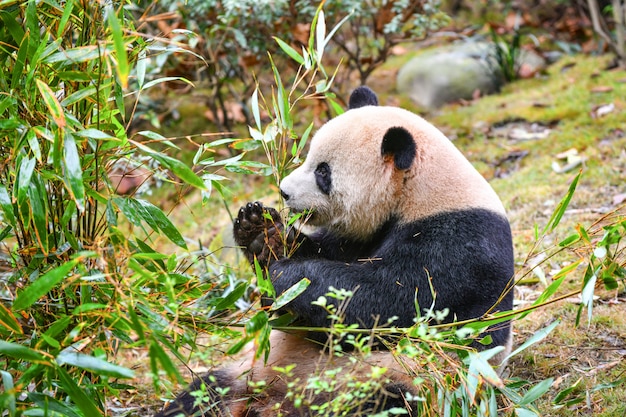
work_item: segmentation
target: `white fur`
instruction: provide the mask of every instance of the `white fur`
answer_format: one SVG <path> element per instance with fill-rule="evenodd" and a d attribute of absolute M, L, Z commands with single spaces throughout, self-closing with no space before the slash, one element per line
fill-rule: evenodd
<path fill-rule="evenodd" d="M 367 238 L 391 216 L 396 216 L 402 222 L 410 222 L 437 213 L 468 208 L 485 208 L 504 215 L 504 209 L 498 197 L 489 184 L 445 136 L 439 130 L 419 116 L 399 108 L 379 106 L 368 106 L 351 110 L 325 124 L 312 139 L 308 156 L 303 165 L 284 178 L 281 184 L 281 190 L 289 195 L 288 206 L 297 211 L 312 209 L 314 214 L 309 224 L 325 227 L 345 237 L 357 238 Z M 381 152 L 382 139 L 390 127 L 402 127 L 409 131 L 415 139 L 417 155 L 411 167 L 405 171 L 396 169 L 391 158 L 384 157 Z M 317 166 L 324 161 L 330 166 L 332 185 L 329 195 L 322 193 L 316 183 L 314 172 Z"/>

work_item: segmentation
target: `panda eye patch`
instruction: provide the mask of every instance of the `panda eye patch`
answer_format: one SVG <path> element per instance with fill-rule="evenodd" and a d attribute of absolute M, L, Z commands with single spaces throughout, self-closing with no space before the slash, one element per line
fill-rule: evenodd
<path fill-rule="evenodd" d="M 326 162 L 322 162 L 316 167 L 315 171 L 315 175 L 316 183 L 319 188 L 324 194 L 328 195 L 331 190 L 331 173 L 330 166 Z"/>

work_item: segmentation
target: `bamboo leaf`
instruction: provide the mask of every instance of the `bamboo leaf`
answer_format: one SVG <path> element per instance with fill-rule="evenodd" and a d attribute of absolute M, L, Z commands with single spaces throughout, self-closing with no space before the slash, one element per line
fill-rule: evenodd
<path fill-rule="evenodd" d="M 108 306 L 106 304 L 98 303 L 91 303 L 87 303 L 81 304 L 75 308 L 72 312 L 73 315 L 77 315 L 82 314 L 96 310 L 106 310 Z"/>
<path fill-rule="evenodd" d="M 23 81 L 23 69 L 25 64 L 28 51 L 30 34 L 29 31 L 26 31 L 25 35 L 20 45 L 16 59 L 12 71 L 11 89 L 16 89 L 20 81 Z"/>
<path fill-rule="evenodd" d="M 82 174 L 81 162 L 73 135 L 68 132 L 66 132 L 64 143 L 64 155 L 63 162 L 65 178 L 64 179 L 69 192 L 76 205 L 79 212 L 82 213 L 85 209 L 85 192 Z"/>
<path fill-rule="evenodd" d="M 36 78 L 36 83 L 39 90 L 41 94 L 43 100 L 52 118 L 56 124 L 60 129 L 64 129 L 66 125 L 65 113 L 62 107 L 56 97 L 54 93 L 46 83 Z"/>
<path fill-rule="evenodd" d="M 345 111 L 342 106 L 333 99 L 328 98 L 328 101 L 330 105 L 333 109 L 335 111 L 336 115 L 340 115 L 344 113 Z"/>
<path fill-rule="evenodd" d="M 36 133 L 34 129 L 29 129 L 26 134 L 26 138 L 29 145 L 31 151 L 33 155 L 39 163 L 43 162 L 42 158 L 41 149 L 38 141 L 36 137 Z"/>
<path fill-rule="evenodd" d="M 7 96 L 3 97 L 0 97 L 0 115 L 4 115 L 3 114 L 8 108 L 15 109 L 17 104 L 15 98 Z"/>
<path fill-rule="evenodd" d="M 267 312 L 260 310 L 251 318 L 246 322 L 245 327 L 247 334 L 251 335 L 256 333 L 260 331 L 267 326 L 269 321 Z"/>
<path fill-rule="evenodd" d="M 163 370 L 165 370 L 170 379 L 174 379 L 179 381 L 182 379 L 178 370 L 170 358 L 161 347 L 156 340 L 152 340 L 154 341 L 150 344 L 149 353 L 152 362 L 157 360 L 161 363 Z"/>
<path fill-rule="evenodd" d="M 117 206 L 127 219 L 129 221 L 135 226 L 142 226 L 142 218 L 139 214 L 135 205 L 130 199 L 126 198 L 119 198 L 117 197 L 112 199 L 112 202 Z"/>
<path fill-rule="evenodd" d="M 555 320 L 554 322 L 544 328 L 539 330 L 536 332 L 520 346 L 508 355 L 503 361 L 504 364 L 511 358 L 518 354 L 527 348 L 542 340 L 549 335 L 560 322 L 560 320 Z"/>
<path fill-rule="evenodd" d="M 240 352 L 252 339 L 251 335 L 245 337 L 241 337 L 238 341 L 237 343 L 236 343 L 227 350 L 227 354 L 230 355 L 236 354 Z"/>
<path fill-rule="evenodd" d="M 137 334 L 139 342 L 146 343 L 146 338 L 144 330 L 144 324 L 140 321 L 138 316 L 133 305 L 129 305 L 127 309 L 130 319 L 131 325 Z"/>
<path fill-rule="evenodd" d="M 75 71 L 69 70 L 67 71 L 61 71 L 56 74 L 60 80 L 68 81 L 85 82 L 90 82 L 93 76 L 84 72 L 80 71 Z"/>
<path fill-rule="evenodd" d="M 24 334 L 21 326 L 11 311 L 2 303 L 0 303 L 0 325 L 4 326 L 5 328 L 18 334 Z"/>
<path fill-rule="evenodd" d="M 186 183 L 202 190 L 205 190 L 205 185 L 202 179 L 195 174 L 186 164 L 176 159 L 156 151 L 138 142 L 133 141 L 133 144 L 142 151 L 158 161 L 173 172 L 177 176 Z"/>
<path fill-rule="evenodd" d="M 144 200 L 137 199 L 136 202 L 142 207 L 142 211 L 148 214 L 145 219 L 147 222 L 150 217 L 153 222 L 150 226 L 157 231 L 160 231 L 175 244 L 183 248 L 188 249 L 184 239 L 176 227 L 159 208 Z"/>
<path fill-rule="evenodd" d="M 42 336 L 47 336 L 48 338 L 55 339 L 62 331 L 66 330 L 74 318 L 70 316 L 64 316 L 53 323 L 46 331 Z"/>
<path fill-rule="evenodd" d="M 18 177 L 17 200 L 18 206 L 22 206 L 28 193 L 28 191 L 33 173 L 35 168 L 36 160 L 29 158 L 23 158 L 20 164 Z"/>
<path fill-rule="evenodd" d="M 539 417 L 536 413 L 526 408 L 515 408 L 515 413 L 517 417 Z"/>
<path fill-rule="evenodd" d="M 146 57 L 146 50 L 144 49 L 139 52 L 138 58 L 136 62 L 136 70 L 137 82 L 139 89 L 142 89 L 145 81 L 146 70 L 148 61 Z"/>
<path fill-rule="evenodd" d="M 13 310 L 17 311 L 25 309 L 29 307 L 40 298 L 50 291 L 55 285 L 59 284 L 78 263 L 82 258 L 76 258 L 58 267 L 53 269 L 42 275 L 20 292 L 18 294 L 13 304 Z"/>
<path fill-rule="evenodd" d="M 317 54 L 316 58 L 318 65 L 322 66 L 321 65 L 323 55 L 325 46 L 326 32 L 326 26 L 325 22 L 324 13 L 322 9 L 317 12 L 319 13 L 316 29 L 316 54 Z"/>
<path fill-rule="evenodd" d="M 15 217 L 13 210 L 13 207 L 11 199 L 5 186 L 0 183 L 0 206 L 3 212 L 3 219 L 7 222 L 14 227 L 16 226 Z"/>
<path fill-rule="evenodd" d="M 55 417 L 58 415 L 66 417 L 84 417 L 75 407 L 73 404 L 65 403 L 58 400 L 48 395 L 37 392 L 27 392 L 28 399 L 41 408 L 46 410 L 56 412 L 48 414 Z"/>
<path fill-rule="evenodd" d="M 561 247 L 567 247 L 579 241 L 581 237 L 580 238 L 580 234 L 576 233 L 569 236 L 557 244 Z"/>
<path fill-rule="evenodd" d="M 310 279 L 304 278 L 286 290 L 277 298 L 272 306 L 271 310 L 278 310 L 282 308 L 306 290 L 310 284 Z"/>
<path fill-rule="evenodd" d="M 34 230 L 39 247 L 39 249 L 43 252 L 44 256 L 48 256 L 48 221 L 47 196 L 41 194 L 41 192 L 46 193 L 45 187 L 38 187 L 37 181 L 31 181 L 28 191 L 30 214 L 34 224 Z"/>
<path fill-rule="evenodd" d="M 36 363 L 46 364 L 50 363 L 47 356 L 41 352 L 22 345 L 6 341 L 0 340 L 0 354 L 20 360 Z"/>
<path fill-rule="evenodd" d="M 104 375 L 116 378 L 134 378 L 134 372 L 127 368 L 113 364 L 105 360 L 92 356 L 69 350 L 74 348 L 69 348 L 62 351 L 56 358 L 57 363 L 61 366 L 65 364 L 94 372 L 99 375 Z"/>
<path fill-rule="evenodd" d="M 89 97 L 94 96 L 97 92 L 96 86 L 92 85 L 89 85 L 76 91 L 63 99 L 62 105 L 66 106 L 70 106 L 76 103 Z"/>
<path fill-rule="evenodd" d="M 41 36 L 40 23 L 38 17 L 38 7 L 36 1 L 27 1 L 26 13 L 24 21 L 25 25 L 30 36 L 27 36 L 29 43 L 29 53 L 31 62 L 37 62 L 37 55 L 36 51 L 41 44 L 43 46 L 47 43 L 41 41 Z"/>
<path fill-rule="evenodd" d="M 166 82 L 175 81 L 181 81 L 193 87 L 194 85 L 192 82 L 187 79 L 183 77 L 160 77 L 162 78 L 155 79 L 148 82 L 144 84 L 142 90 L 145 90 L 151 88 L 152 86 Z"/>
<path fill-rule="evenodd" d="M 16 397 L 14 387 L 14 383 L 12 375 L 6 371 L 0 370 L 0 374 L 2 378 L 2 386 L 3 384 L 5 395 L 9 398 L 5 402 L 9 412 L 8 416 L 16 416 Z"/>
<path fill-rule="evenodd" d="M 110 135 L 97 129 L 90 128 L 75 132 L 75 135 L 82 137 L 95 139 L 102 140 L 106 140 L 121 141 L 118 138 Z"/>
<path fill-rule="evenodd" d="M 69 20 L 72 15 L 72 13 L 74 6 L 74 0 L 66 0 L 65 4 L 63 8 L 63 13 L 62 17 L 59 22 L 57 28 L 57 33 L 56 31 L 57 38 L 62 38 L 66 26 Z"/>
<path fill-rule="evenodd" d="M 125 42 L 122 29 L 119 21 L 112 7 L 108 9 L 108 21 L 117 58 L 116 69 L 120 83 L 123 89 L 128 88 L 128 79 L 130 71 Z"/>
<path fill-rule="evenodd" d="M 19 8 L 15 8 L 11 13 L 5 10 L 0 10 L 0 18 L 5 26 L 8 30 L 16 44 L 21 44 L 24 37 L 25 33 L 22 27 L 18 22 L 17 15 Z M 3 1 L 0 5 L 5 6 L 11 5 L 10 3 L 5 5 Z"/>
<path fill-rule="evenodd" d="M 254 91 L 251 97 L 251 108 L 256 125 L 258 131 L 262 130 L 261 123 L 260 112 L 259 108 L 258 95 L 258 86 Z M 252 128 L 249 129 L 252 130 Z"/>
<path fill-rule="evenodd" d="M 266 294 L 271 297 L 275 296 L 275 290 L 271 281 L 266 275 L 255 256 L 254 263 L 254 267 L 255 273 L 257 280 L 257 286 L 259 290 L 262 294 Z"/>
<path fill-rule="evenodd" d="M 278 44 L 281 49 L 290 57 L 300 65 L 304 65 L 304 58 L 293 48 L 288 44 L 279 38 L 277 37 L 273 37 L 274 39 Z M 256 125 L 259 126 L 259 124 Z M 256 94 L 256 89 L 255 92 Z"/>
<path fill-rule="evenodd" d="M 582 305 L 586 306 L 588 310 L 588 324 L 591 324 L 593 308 L 593 300 L 595 291 L 595 287 L 597 279 L 597 277 L 594 273 L 589 279 L 585 285 L 581 293 L 581 299 Z"/>
<path fill-rule="evenodd" d="M 329 32 L 324 41 L 326 46 L 328 44 L 335 34 L 345 22 L 349 20 L 355 12 L 355 10 L 353 9 L 344 17 L 343 17 L 341 21 L 335 25 L 331 31 Z"/>
<path fill-rule="evenodd" d="M 76 383 L 72 377 L 62 368 L 56 368 L 59 376 L 59 383 L 64 389 L 64 390 L 83 413 L 85 416 L 94 417 L 103 416 L 102 412 L 94 402 L 91 397 L 86 394 Z"/>
<path fill-rule="evenodd" d="M 575 177 L 569 186 L 568 191 L 564 197 L 559 203 L 545 227 L 542 234 L 553 231 L 554 229 L 559 223 L 568 206 L 575 191 L 578 182 L 582 174 L 582 169 Z"/>
<path fill-rule="evenodd" d="M 10 225 L 5 226 L 0 232 L 0 242 L 1 242 L 11 234 L 11 231 L 13 231 L 13 227 Z"/>
<path fill-rule="evenodd" d="M 255 359 L 258 359 L 261 355 L 261 354 L 265 353 L 264 358 L 264 362 L 266 363 L 269 357 L 270 349 L 270 344 L 269 340 L 272 329 L 270 325 L 266 321 L 266 323 L 259 333 L 255 339 L 255 346 L 257 347 L 255 353 Z M 265 315 L 267 320 L 267 315 L 264 311 Z"/>
<path fill-rule="evenodd" d="M 483 354 L 490 351 L 476 353 L 474 352 L 469 352 L 469 367 L 467 375 L 468 380 L 467 385 L 467 389 L 470 400 L 474 400 L 481 377 L 490 384 L 499 388 L 504 387 L 504 384 L 493 368 L 488 362 L 487 357 Z M 498 352 L 494 349 L 491 349 L 494 354 Z"/>
<path fill-rule="evenodd" d="M 152 140 L 153 141 L 157 141 L 170 147 L 179 150 L 180 148 L 172 142 L 165 137 L 160 134 L 156 132 L 150 131 L 141 131 L 136 134 L 141 135 Z M 209 145 L 205 145 L 203 146 L 207 146 Z"/>
<path fill-rule="evenodd" d="M 246 289 L 248 288 L 248 284 L 245 282 L 241 282 L 231 291 L 227 295 L 210 300 L 209 304 L 214 306 L 215 310 L 219 311 L 227 309 L 233 307 L 236 301 L 240 299 L 245 293 Z"/>
<path fill-rule="evenodd" d="M 517 405 L 527 405 L 531 404 L 548 391 L 552 387 L 553 378 L 549 378 L 538 383 L 528 390 L 521 400 Z"/>
<path fill-rule="evenodd" d="M 566 388 L 561 391 L 554 396 L 553 401 L 552 399 L 553 404 L 558 405 L 565 402 L 568 396 L 569 397 L 571 393 L 576 391 L 580 388 L 579 385 L 582 381 L 582 377 L 581 376 L 574 384 L 570 385 Z"/>
<path fill-rule="evenodd" d="M 43 63 L 51 64 L 58 63 L 69 65 L 98 59 L 101 55 L 104 52 L 100 46 L 96 45 L 88 45 L 64 50 L 50 55 L 43 60 Z"/>

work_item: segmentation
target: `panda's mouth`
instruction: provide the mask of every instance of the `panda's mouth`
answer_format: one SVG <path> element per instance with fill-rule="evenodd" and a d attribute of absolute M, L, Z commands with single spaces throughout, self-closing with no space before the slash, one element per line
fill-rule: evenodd
<path fill-rule="evenodd" d="M 294 224 L 292 223 L 298 222 L 302 224 L 315 224 L 315 220 L 317 217 L 315 209 L 310 208 L 304 209 L 300 209 L 289 207 L 291 215 L 289 219 L 289 224 Z"/>

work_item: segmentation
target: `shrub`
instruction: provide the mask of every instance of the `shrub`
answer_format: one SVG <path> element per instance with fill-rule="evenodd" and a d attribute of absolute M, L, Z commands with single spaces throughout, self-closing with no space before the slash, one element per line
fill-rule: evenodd
<path fill-rule="evenodd" d="M 295 70 L 293 62 L 281 60 L 273 37 L 279 37 L 298 51 L 307 45 L 310 23 L 315 17 L 316 7 L 311 1 L 297 0 L 286 0 L 274 2 L 247 0 L 230 1 L 206 0 L 168 0 L 159 3 L 160 10 L 180 13 L 182 22 L 173 23 L 173 27 L 184 27 L 200 34 L 200 40 L 194 39 L 196 53 L 204 59 L 194 63 L 187 59 L 179 65 L 194 66 L 208 87 L 207 103 L 219 130 L 232 130 L 234 125 L 228 110 L 227 101 L 234 101 L 247 110 L 247 100 L 256 85 L 254 74 L 261 62 L 265 62 L 267 52 L 274 54 L 283 75 L 288 69 Z M 340 29 L 329 41 L 329 46 L 338 50 L 337 59 L 345 60 L 348 70 L 357 73 L 361 84 L 365 84 L 371 73 L 390 57 L 393 47 L 403 42 L 413 42 L 424 38 L 432 31 L 447 23 L 447 18 L 439 9 L 439 1 L 432 0 L 412 1 L 397 0 L 391 1 L 376 0 L 352 1 L 331 1 L 323 3 L 326 20 L 334 26 L 347 19 Z M 252 124 L 251 115 L 245 111 L 246 124 Z"/>
<path fill-rule="evenodd" d="M 134 346 L 147 348 L 155 384 L 162 372 L 176 380 L 183 380 L 166 352 L 183 359 L 178 350 L 182 343 L 194 346 L 196 331 L 185 332 L 185 323 L 192 323 L 189 305 L 206 294 L 214 298 L 222 294 L 220 282 L 210 282 L 183 272 L 186 259 L 156 251 L 152 243 L 154 235 L 161 235 L 180 248 L 187 249 L 186 241 L 162 210 L 145 200 L 116 194 L 116 184 L 109 181 L 108 172 L 119 160 L 148 160 L 167 171 L 173 182 L 205 190 L 220 179 L 214 176 L 199 177 L 188 166 L 166 153 L 177 146 L 149 131 L 130 137 L 126 134 L 133 116 L 127 116 L 126 103 L 134 99 L 134 105 L 144 90 L 167 79 L 147 80 L 144 55 L 156 46 L 136 32 L 128 1 L 116 2 L 68 1 L 61 3 L 31 0 L 23 2 L 3 1 L 0 5 L 0 141 L 3 158 L 0 168 L 0 239 L 9 271 L 2 274 L 2 300 L 0 304 L 0 372 L 4 389 L 0 395 L 0 410 L 8 410 L 8 415 L 105 415 L 107 399 L 129 385 L 122 383 L 135 375 L 132 370 L 115 363 L 120 347 Z M 142 140 L 144 136 L 162 143 L 166 149 L 158 152 Z M 224 309 L 233 306 L 223 301 Z"/>

